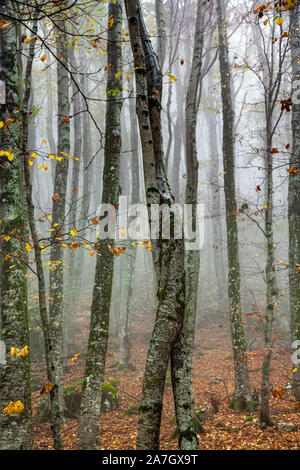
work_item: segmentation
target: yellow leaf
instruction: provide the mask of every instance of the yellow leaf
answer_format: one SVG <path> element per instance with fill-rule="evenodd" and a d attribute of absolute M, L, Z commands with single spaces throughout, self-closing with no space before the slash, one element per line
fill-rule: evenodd
<path fill-rule="evenodd" d="M 3 29 L 7 27 L 11 24 L 13 23 L 11 22 L 9 22 L 3 19 L 2 19 L 0 23 L 0 29 Z"/>
<path fill-rule="evenodd" d="M 283 23 L 283 18 L 281 17 L 279 17 L 276 21 L 277 24 L 279 25 Z"/>
<path fill-rule="evenodd" d="M 90 251 L 89 254 L 91 256 L 92 256 L 96 253 L 94 251 Z"/>
<path fill-rule="evenodd" d="M 0 121 L 0 127 L 1 129 L 4 125 L 4 122 L 2 121 Z"/>
<path fill-rule="evenodd" d="M 120 75 L 121 73 L 119 70 L 115 75 L 116 80 Z"/>
<path fill-rule="evenodd" d="M 32 248 L 30 244 L 28 243 L 26 243 L 26 250 L 29 252 L 31 252 Z"/>
<path fill-rule="evenodd" d="M 34 159 L 38 158 L 37 157 L 37 154 L 34 152 L 33 152 L 29 154 L 29 158 L 30 157 Z"/>
<path fill-rule="evenodd" d="M 125 232 L 126 233 L 124 229 L 120 229 L 120 234 L 124 236 L 125 236 Z"/>
<path fill-rule="evenodd" d="M 176 81 L 177 80 L 175 76 L 169 73 L 166 73 L 166 74 L 172 81 Z"/>
<path fill-rule="evenodd" d="M 75 229 L 71 229 L 71 231 L 70 232 L 73 237 L 75 237 L 77 233 L 77 230 Z"/>
<path fill-rule="evenodd" d="M 30 43 L 31 40 L 36 39 L 36 36 L 31 36 L 33 37 L 27 38 L 25 39 L 24 42 L 25 43 L 27 44 Z"/>
<path fill-rule="evenodd" d="M 43 54 L 41 58 L 41 61 L 44 62 L 46 60 L 47 56 L 46 54 Z"/>
<path fill-rule="evenodd" d="M 23 357 L 27 355 L 28 355 L 28 347 L 27 345 L 20 351 L 19 355 Z"/>
<path fill-rule="evenodd" d="M 42 143 L 47 144 L 47 142 L 44 138 L 42 141 Z"/>
<path fill-rule="evenodd" d="M 55 156 L 51 153 L 50 152 L 49 157 L 50 159 L 55 160 Z"/>
<path fill-rule="evenodd" d="M 28 162 L 31 167 L 34 163 L 32 160 L 29 160 Z"/>
<path fill-rule="evenodd" d="M 19 349 L 15 348 L 16 347 L 11 347 L 10 354 L 11 354 L 11 358 L 14 359 L 14 355 L 16 357 L 18 357 L 19 353 Z"/>

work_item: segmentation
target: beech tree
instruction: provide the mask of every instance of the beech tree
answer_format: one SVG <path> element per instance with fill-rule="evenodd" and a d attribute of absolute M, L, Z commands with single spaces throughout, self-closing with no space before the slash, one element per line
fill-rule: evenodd
<path fill-rule="evenodd" d="M 1 257 L 0 272 L 1 276 L 0 333 L 6 348 L 6 364 L 0 364 L 0 449 L 21 450 L 28 450 L 33 448 L 33 431 L 31 419 L 32 410 L 31 405 L 30 376 L 28 315 L 25 256 L 25 222 L 23 210 L 19 152 L 21 147 L 21 127 L 15 113 L 20 110 L 19 87 L 20 77 L 18 73 L 17 59 L 18 55 L 17 28 L 15 23 L 9 21 L 6 14 L 14 10 L 12 2 L 1 1 L 1 22 L 7 23 L 7 27 L 0 30 L 0 55 L 1 67 L 0 78 L 5 88 L 5 102 L 1 104 L 1 122 L 11 122 L 5 129 L 1 129 L 0 138 L 1 147 L 0 168 L 0 237 Z M 26 113 L 26 109 L 21 112 Z"/>

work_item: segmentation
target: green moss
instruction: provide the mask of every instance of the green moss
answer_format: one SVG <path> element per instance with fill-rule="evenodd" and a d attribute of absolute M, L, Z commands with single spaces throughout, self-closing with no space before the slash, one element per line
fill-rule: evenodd
<path fill-rule="evenodd" d="M 139 413 L 139 405 L 130 405 L 127 409 L 125 413 L 128 415 L 137 414 Z"/>

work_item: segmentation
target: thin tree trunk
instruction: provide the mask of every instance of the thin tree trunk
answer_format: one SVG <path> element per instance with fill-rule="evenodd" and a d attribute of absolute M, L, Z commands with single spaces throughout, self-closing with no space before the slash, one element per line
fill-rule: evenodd
<path fill-rule="evenodd" d="M 253 408 L 253 403 L 250 389 L 247 362 L 245 334 L 242 321 L 240 291 L 240 271 L 237 218 L 237 208 L 235 188 L 235 166 L 234 143 L 234 114 L 232 105 L 231 90 L 231 78 L 228 54 L 228 49 L 225 17 L 224 0 L 217 0 L 217 8 L 219 39 L 219 55 L 221 79 L 221 88 L 223 112 L 223 151 L 224 173 L 224 183 L 226 214 L 227 238 L 228 276 L 228 295 L 230 315 L 231 333 L 234 360 L 235 378 L 235 387 L 233 403 L 232 404 L 235 409 L 248 408 L 249 410 Z"/>
<path fill-rule="evenodd" d="M 67 190 L 67 186 L 69 159 L 67 156 L 63 156 L 63 160 L 57 162 L 55 169 L 54 194 L 60 197 L 53 199 L 52 210 L 52 214 L 53 222 L 59 224 L 55 229 L 50 252 L 51 269 L 50 272 L 50 290 L 49 315 L 51 324 L 52 334 L 54 340 L 53 349 L 53 359 L 55 363 L 55 382 L 58 386 L 59 405 L 61 413 L 64 413 L 64 397 L 63 393 L 64 383 L 63 363 L 64 349 L 64 340 L 63 336 L 64 326 L 63 299 L 63 258 L 64 254 L 59 231 L 62 232 L 65 220 L 65 205 Z M 68 92 L 67 48 L 66 41 L 66 35 L 64 31 L 64 23 L 60 22 L 61 30 L 57 40 L 57 53 L 63 63 L 57 62 L 58 112 L 58 123 L 57 130 L 58 134 L 57 149 L 57 153 L 60 157 L 62 152 L 70 154 L 70 120 L 64 122 L 64 118 L 70 115 L 70 108 Z"/>
<path fill-rule="evenodd" d="M 32 199 L 32 188 L 31 179 L 28 161 L 28 143 L 27 139 L 28 133 L 28 104 L 30 95 L 32 75 L 32 65 L 34 56 L 35 40 L 32 40 L 30 44 L 30 51 L 26 69 L 24 98 L 23 103 L 24 110 L 22 124 L 22 144 L 21 148 L 23 156 L 23 166 L 25 186 L 25 191 L 29 225 L 34 249 L 38 283 L 39 306 L 43 335 L 44 335 L 46 364 L 48 382 L 54 387 L 49 391 L 52 415 L 51 420 L 51 427 L 53 435 L 55 450 L 61 450 L 63 446 L 60 428 L 60 416 L 58 396 L 58 387 L 54 377 L 55 363 L 52 356 L 53 346 L 53 339 L 51 336 L 51 332 L 48 314 L 46 296 L 47 298 L 43 267 L 41 249 L 37 233 L 34 215 L 34 205 Z M 37 22 L 33 27 L 33 33 L 37 33 Z"/>
<path fill-rule="evenodd" d="M 192 381 L 192 368 L 195 325 L 200 264 L 200 248 L 192 250 L 188 250 L 185 255 L 186 271 L 186 305 L 183 329 L 172 347 L 171 356 L 171 368 L 177 424 L 179 433 L 179 447 L 183 450 L 192 450 L 197 449 L 198 441 L 194 431 L 194 412 L 193 405 L 187 411 L 185 405 L 188 401 L 193 404 Z M 192 206 L 193 229 L 195 229 L 197 222 L 198 184 L 198 162 L 196 144 L 197 102 L 202 63 L 202 58 L 204 35 L 205 4 L 202 0 L 198 0 L 193 57 L 190 77 L 186 100 L 185 118 L 186 126 L 186 164 L 187 172 L 186 195 L 186 203 Z"/>
<path fill-rule="evenodd" d="M 105 240 L 98 249 L 91 315 L 90 329 L 83 387 L 78 430 L 77 449 L 98 449 L 99 443 L 99 423 L 101 408 L 102 384 L 103 386 L 109 327 L 109 318 L 114 267 L 114 258 L 112 253 L 108 250 L 107 245 L 113 245 L 113 240 Z M 119 178 L 121 143 L 121 125 L 120 121 L 122 101 L 122 83 L 121 74 L 116 78 L 117 72 L 121 72 L 122 60 L 121 42 L 122 38 L 122 9 L 120 1 L 110 1 L 108 11 L 108 16 L 114 19 L 113 26 L 109 26 L 108 35 L 107 60 L 111 65 L 108 71 L 107 90 L 118 89 L 114 96 L 109 95 L 106 110 L 106 118 L 104 166 L 102 203 L 117 207 L 120 191 Z"/>
<path fill-rule="evenodd" d="M 290 173 L 289 180 L 289 209 L 288 213 L 289 223 L 289 293 L 292 341 L 300 340 L 300 275 L 298 271 L 300 263 L 300 113 L 299 90 L 295 91 L 297 101 L 293 99 L 294 103 L 292 107 L 292 133 L 293 143 L 289 166 L 291 168 L 296 168 L 296 175 Z M 292 83 L 300 80 L 300 5 L 298 3 L 291 12 L 291 43 L 292 77 Z M 296 400 L 300 402 L 300 367 L 296 368 L 294 375 L 294 392 Z"/>

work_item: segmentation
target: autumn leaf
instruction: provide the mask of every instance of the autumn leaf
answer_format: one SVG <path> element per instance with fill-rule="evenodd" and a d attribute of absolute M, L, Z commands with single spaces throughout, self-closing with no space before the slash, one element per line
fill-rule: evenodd
<path fill-rule="evenodd" d="M 54 203 L 56 203 L 60 196 L 58 193 L 56 193 L 52 195 L 52 199 Z"/>
<path fill-rule="evenodd" d="M 68 120 L 74 116 L 70 115 L 62 119 L 63 124 L 64 123 L 68 121 Z"/>
<path fill-rule="evenodd" d="M 93 225 L 97 225 L 99 222 L 99 218 L 98 217 L 94 217 L 91 221 Z"/>
<path fill-rule="evenodd" d="M 73 363 L 75 361 L 80 357 L 80 353 L 76 353 L 71 359 Z"/>
<path fill-rule="evenodd" d="M 285 397 L 285 390 L 281 387 L 279 386 L 275 388 L 276 389 L 271 390 L 272 395 L 276 398 L 279 398 L 280 399 Z"/>
<path fill-rule="evenodd" d="M 41 61 L 44 62 L 46 60 L 47 56 L 48 55 L 44 54 L 41 56 Z"/>
<path fill-rule="evenodd" d="M 35 36 L 34 36 L 24 39 L 24 43 L 28 44 L 29 43 L 34 39 L 38 38 Z"/>
<path fill-rule="evenodd" d="M 277 18 L 276 22 L 279 26 L 280 25 L 283 23 L 283 19 L 284 18 L 281 17 Z"/>
<path fill-rule="evenodd" d="M 27 242 L 25 246 L 26 250 L 29 252 L 31 252 L 32 248 L 32 246 Z"/>
<path fill-rule="evenodd" d="M 80 247 L 80 244 L 73 242 L 70 246 L 71 251 L 72 249 L 76 249 Z"/>
<path fill-rule="evenodd" d="M 54 386 L 51 382 L 47 381 L 42 388 L 40 392 L 41 396 L 42 395 L 48 391 L 50 392 L 53 388 Z"/>
<path fill-rule="evenodd" d="M 12 154 L 12 150 L 8 151 L 0 151 L 0 156 L 6 156 L 9 161 L 12 161 L 14 157 L 13 152 Z"/>
<path fill-rule="evenodd" d="M 19 355 L 23 357 L 27 355 L 28 355 L 29 351 L 29 349 L 27 345 L 20 351 Z"/>
<path fill-rule="evenodd" d="M 77 233 L 77 230 L 75 229 L 71 229 L 71 231 L 70 232 L 73 237 L 75 237 Z"/>
<path fill-rule="evenodd" d="M 3 413 L 6 414 L 10 415 L 13 414 L 20 414 L 24 410 L 24 406 L 20 400 L 16 401 L 18 402 L 11 402 L 3 409 Z"/>
<path fill-rule="evenodd" d="M 11 358 L 13 359 L 18 357 L 20 350 L 14 347 L 11 347 L 10 352 Z"/>
<path fill-rule="evenodd" d="M 91 256 L 92 256 L 96 253 L 94 251 L 90 251 L 89 254 Z"/>
<path fill-rule="evenodd" d="M 0 23 L 0 29 L 3 29 L 7 27 L 13 23 L 11 22 L 9 22 L 3 19 L 2 19 Z"/>
<path fill-rule="evenodd" d="M 108 64 L 105 68 L 104 71 L 107 71 L 112 65 L 112 63 Z"/>
<path fill-rule="evenodd" d="M 287 172 L 292 176 L 296 176 L 297 174 L 297 168 L 295 167 L 290 167 L 292 168 L 287 168 Z"/>

